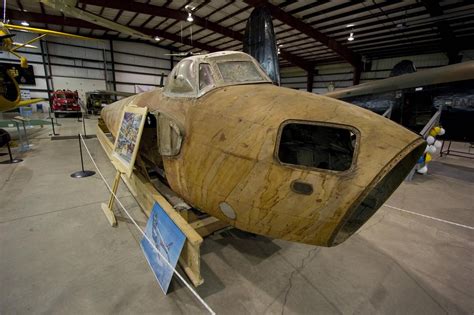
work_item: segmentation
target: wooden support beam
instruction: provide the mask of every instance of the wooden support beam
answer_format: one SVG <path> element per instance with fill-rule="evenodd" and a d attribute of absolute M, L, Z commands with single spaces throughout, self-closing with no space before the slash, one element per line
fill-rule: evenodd
<path fill-rule="evenodd" d="M 361 62 L 361 57 L 336 41 L 315 29 L 301 20 L 287 13 L 278 7 L 264 0 L 244 0 L 244 2 L 255 7 L 264 5 L 269 9 L 273 17 L 288 25 L 323 44 L 335 52 L 352 65 L 357 67 Z"/>

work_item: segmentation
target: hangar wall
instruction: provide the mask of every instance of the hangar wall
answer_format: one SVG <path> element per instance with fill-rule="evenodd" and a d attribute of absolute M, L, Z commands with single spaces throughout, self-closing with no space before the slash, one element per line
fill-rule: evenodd
<path fill-rule="evenodd" d="M 448 59 L 444 53 L 433 53 L 427 54 L 390 58 L 373 60 L 369 71 L 363 71 L 361 75 L 361 83 L 368 82 L 374 80 L 383 79 L 388 77 L 393 67 L 399 62 L 406 59 L 413 61 L 418 71 L 431 68 L 448 65 Z M 313 84 L 313 93 L 323 94 L 328 92 L 328 86 L 332 81 L 337 89 L 352 86 L 353 74 L 353 68 L 347 63 L 336 64 L 317 66 Z M 292 88 L 306 90 L 307 84 L 307 76 L 305 71 L 295 67 L 281 69 L 281 78 L 282 86 Z M 474 50 L 463 51 L 463 61 L 473 60 L 474 55 Z"/>
<path fill-rule="evenodd" d="M 100 89 L 107 89 L 135 93 L 159 86 L 165 83 L 168 74 L 179 58 L 168 56 L 170 50 L 147 44 L 123 41 L 80 40 L 56 37 L 49 37 L 48 41 L 38 44 L 38 49 L 19 49 L 33 67 L 36 77 L 36 85 L 21 85 L 22 90 L 29 90 L 32 98 L 48 98 L 48 82 L 50 93 L 56 89 L 67 89 L 78 90 L 81 99 L 85 100 L 85 92 Z M 361 72 L 361 83 L 388 77 L 391 70 L 395 64 L 404 59 L 412 60 L 420 72 L 424 69 L 448 65 L 448 60 L 445 54 L 437 53 L 373 60 L 369 71 Z M 328 91 L 327 87 L 333 81 L 336 89 L 352 86 L 353 70 L 347 63 L 336 64 L 317 66 L 317 73 L 314 77 L 313 92 L 322 94 Z M 306 72 L 296 67 L 281 68 L 282 86 L 306 90 Z M 15 41 L 24 42 L 32 38 L 32 34 L 20 32 L 16 32 Z M 3 51 L 0 55 L 0 62 L 11 62 L 18 63 L 17 59 Z M 463 61 L 474 59 L 474 50 L 463 51 Z M 46 111 L 50 104 L 46 101 L 41 103 Z M 32 106 L 35 111 L 37 106 Z"/>
<path fill-rule="evenodd" d="M 162 85 L 175 62 L 172 56 L 166 56 L 171 52 L 166 49 L 148 44 L 120 41 L 81 40 L 58 37 L 48 37 L 47 41 L 35 44 L 39 49 L 20 49 L 19 52 L 26 57 L 34 69 L 36 80 L 36 85 L 21 85 L 21 90 L 29 90 L 32 98 L 38 97 L 48 99 L 48 83 L 50 92 L 59 89 L 65 89 L 78 90 L 81 99 L 85 101 L 85 92 L 100 89 L 108 89 L 133 93 Z M 7 63 L 11 62 L 18 63 L 18 59 L 3 51 L 0 55 L 0 62 Z M 32 38 L 32 34 L 20 32 L 16 32 L 15 42 L 24 42 Z M 49 106 L 49 103 L 47 101 L 40 103 L 46 111 Z M 33 105 L 34 111 L 37 106 Z"/>

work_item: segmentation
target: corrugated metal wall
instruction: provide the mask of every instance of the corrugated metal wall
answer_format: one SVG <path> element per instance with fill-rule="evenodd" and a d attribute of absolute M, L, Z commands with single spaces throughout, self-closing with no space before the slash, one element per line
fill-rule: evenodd
<path fill-rule="evenodd" d="M 428 54 L 382 59 L 372 60 L 370 70 L 361 73 L 361 83 L 368 82 L 374 80 L 383 79 L 388 77 L 393 67 L 399 62 L 403 60 L 411 60 L 416 66 L 418 71 L 430 68 L 444 66 L 448 64 L 448 59 L 445 54 L 439 53 L 434 54 Z M 317 66 L 313 86 L 313 93 L 323 94 L 328 92 L 328 86 L 333 82 L 336 89 L 352 86 L 353 74 L 353 68 L 347 63 L 336 64 Z M 306 90 L 307 84 L 307 77 L 306 72 L 298 68 L 283 68 L 281 72 L 282 82 L 282 86 L 292 88 Z M 463 51 L 463 61 L 472 60 L 474 56 L 474 51 Z"/>
<path fill-rule="evenodd" d="M 56 37 L 49 37 L 47 41 L 35 44 L 39 49 L 22 49 L 18 51 L 28 59 L 29 64 L 33 66 L 36 77 L 36 85 L 21 85 L 22 90 L 29 90 L 32 98 L 48 98 L 47 76 L 49 80 L 50 93 L 56 89 L 65 89 L 78 90 L 81 98 L 85 101 L 85 92 L 106 89 L 129 92 L 157 87 L 166 82 L 166 78 L 172 67 L 172 57 L 167 55 L 171 51 L 147 44 L 119 41 L 80 40 Z M 3 51 L 0 55 L 0 62 L 10 62 L 19 63 L 18 59 Z M 24 42 L 32 38 L 32 34 L 20 32 L 16 32 L 15 42 Z M 40 103 L 45 108 L 49 107 L 48 101 Z M 112 66 L 112 49 L 114 63 Z M 33 110 L 37 107 L 33 105 Z"/>
<path fill-rule="evenodd" d="M 50 92 L 56 89 L 65 89 L 78 90 L 81 98 L 85 100 L 85 92 L 100 89 L 107 89 L 128 92 L 136 92 L 160 86 L 165 82 L 168 74 L 179 58 L 168 56 L 170 51 L 152 45 L 122 41 L 80 40 L 56 37 L 51 37 L 42 44 L 37 43 L 38 49 L 22 49 L 18 51 L 25 56 L 34 69 L 36 77 L 36 85 L 32 86 L 24 85 L 20 88 L 30 91 L 32 98 L 48 98 L 47 79 L 46 72 L 51 74 L 49 81 Z M 448 61 L 445 54 L 440 53 L 373 60 L 369 71 L 361 72 L 361 83 L 386 78 L 395 64 L 404 59 L 412 60 L 419 71 L 429 68 L 447 65 Z M 317 66 L 317 73 L 314 77 L 313 92 L 323 94 L 327 92 L 329 83 L 334 83 L 336 89 L 352 86 L 353 70 L 347 63 Z M 306 90 L 306 73 L 298 68 L 283 68 L 281 72 L 282 80 L 282 86 Z M 16 32 L 15 42 L 23 42 L 33 38 L 32 34 L 20 32 Z M 0 55 L 0 62 L 18 62 L 17 58 L 3 51 Z M 474 51 L 462 51 L 465 60 L 472 60 L 474 56 Z M 49 102 L 43 102 L 43 106 L 47 108 Z M 50 63 L 48 64 L 48 54 Z"/>

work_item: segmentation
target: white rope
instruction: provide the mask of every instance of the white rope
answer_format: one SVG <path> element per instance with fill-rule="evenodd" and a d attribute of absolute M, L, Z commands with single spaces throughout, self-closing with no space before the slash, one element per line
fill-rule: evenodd
<path fill-rule="evenodd" d="M 445 220 L 430 216 L 421 214 L 416 212 L 414 212 L 396 207 L 388 205 L 385 204 L 384 206 L 389 208 L 404 212 L 411 214 L 416 215 L 427 218 L 437 221 L 453 225 L 464 228 L 472 230 L 474 230 L 474 227 L 472 226 L 465 225 L 458 223 L 446 220 Z"/>
<path fill-rule="evenodd" d="M 185 285 L 192 293 L 198 300 L 210 313 L 214 315 L 216 314 L 212 309 L 203 299 L 191 286 L 184 278 L 168 261 L 163 255 L 140 227 L 134 219 L 123 205 L 116 195 L 112 190 L 96 163 L 91 154 L 81 134 L 80 137 L 88 154 L 98 173 L 104 182 L 107 188 L 111 193 L 114 197 L 117 202 L 127 215 L 136 227 L 141 233 L 149 243 L 158 253 L 166 263 L 170 269 L 172 269 L 174 273 Z"/>

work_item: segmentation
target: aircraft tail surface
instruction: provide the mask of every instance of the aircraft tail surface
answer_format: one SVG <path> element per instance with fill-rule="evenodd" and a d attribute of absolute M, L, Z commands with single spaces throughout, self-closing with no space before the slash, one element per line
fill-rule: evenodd
<path fill-rule="evenodd" d="M 279 63 L 276 42 L 271 15 L 268 9 L 264 7 L 257 7 L 252 12 L 247 21 L 243 44 L 243 51 L 256 59 L 275 84 L 280 85 L 280 78 Z"/>

